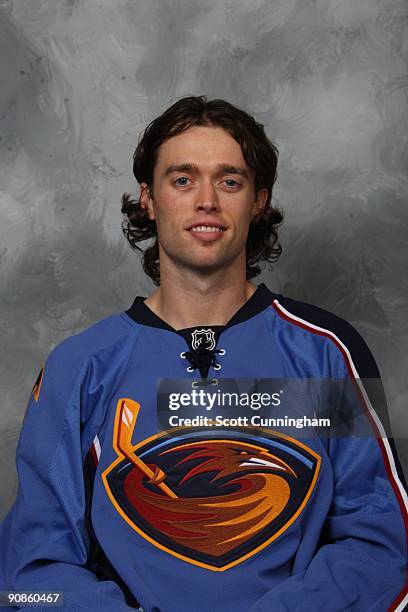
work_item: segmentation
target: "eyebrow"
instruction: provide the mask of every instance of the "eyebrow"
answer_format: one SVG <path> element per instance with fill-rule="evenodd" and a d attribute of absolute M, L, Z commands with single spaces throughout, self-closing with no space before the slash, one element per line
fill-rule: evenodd
<path fill-rule="evenodd" d="M 173 164 L 169 166 L 165 169 L 164 176 L 168 176 L 174 172 L 192 172 L 199 173 L 199 168 L 197 165 L 189 163 L 184 163 L 180 164 Z M 221 163 L 216 167 L 218 173 L 223 173 L 234 174 L 242 176 L 249 179 L 248 171 L 243 167 L 239 166 L 235 166 Z"/>

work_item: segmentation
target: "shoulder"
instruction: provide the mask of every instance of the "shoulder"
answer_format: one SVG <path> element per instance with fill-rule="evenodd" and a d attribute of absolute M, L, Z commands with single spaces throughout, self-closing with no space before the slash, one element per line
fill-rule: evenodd
<path fill-rule="evenodd" d="M 379 372 L 374 358 L 365 340 L 352 324 L 336 314 L 315 305 L 290 298 L 276 293 L 273 300 L 272 306 L 279 317 L 288 323 L 303 329 L 314 335 L 323 337 L 335 344 L 354 371 L 354 375 L 364 378 L 379 378 Z"/>
<path fill-rule="evenodd" d="M 124 359 L 135 343 L 138 335 L 138 327 L 129 324 L 123 313 L 111 315 L 98 321 L 81 331 L 66 338 L 56 345 L 50 352 L 45 363 L 45 370 L 57 370 L 73 378 L 77 376 L 86 363 L 93 358 L 101 358 L 107 361 L 115 356 L 117 360 L 122 353 Z"/>

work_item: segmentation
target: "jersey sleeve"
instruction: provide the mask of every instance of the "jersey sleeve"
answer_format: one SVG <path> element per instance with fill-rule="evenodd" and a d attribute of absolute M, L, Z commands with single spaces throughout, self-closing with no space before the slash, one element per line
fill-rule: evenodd
<path fill-rule="evenodd" d="M 87 449 L 84 440 L 87 419 L 91 410 L 92 399 L 89 393 L 89 360 L 71 354 L 69 338 L 51 353 L 33 388 L 26 411 L 16 453 L 18 488 L 16 500 L 1 528 L 2 551 L 1 558 L 6 588 L 13 591 L 46 591 L 63 592 L 63 609 L 71 611 L 98 610 L 121 611 L 136 609 L 128 605 L 122 589 L 113 580 L 100 580 L 87 566 L 89 550 L 89 534 L 85 525 L 86 503 L 83 464 Z M 18 609 L 31 610 L 29 605 Z"/>
<path fill-rule="evenodd" d="M 374 358 L 360 335 L 347 323 L 347 342 L 332 333 L 344 367 L 344 376 L 353 380 L 360 402 L 364 402 L 365 416 L 372 435 L 357 437 L 339 437 L 328 440 L 328 454 L 333 476 L 333 493 L 331 507 L 326 519 L 319 546 L 307 568 L 296 572 L 296 559 L 292 576 L 265 594 L 250 608 L 250 612 L 307 612 L 311 610 L 326 609 L 332 612 L 358 612 L 362 610 L 372 612 L 403 611 L 407 602 L 407 497 L 405 480 L 401 473 L 393 441 L 387 437 L 376 410 L 388 421 L 384 392 Z M 366 376 L 370 381 L 377 377 L 374 394 L 363 380 Z"/>

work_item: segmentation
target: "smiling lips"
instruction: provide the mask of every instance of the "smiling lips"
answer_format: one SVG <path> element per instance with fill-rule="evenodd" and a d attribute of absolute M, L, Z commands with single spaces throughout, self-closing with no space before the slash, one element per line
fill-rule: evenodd
<path fill-rule="evenodd" d="M 210 241 L 221 237 L 226 228 L 222 226 L 218 225 L 200 224 L 196 224 L 187 229 L 192 235 L 201 240 Z"/>

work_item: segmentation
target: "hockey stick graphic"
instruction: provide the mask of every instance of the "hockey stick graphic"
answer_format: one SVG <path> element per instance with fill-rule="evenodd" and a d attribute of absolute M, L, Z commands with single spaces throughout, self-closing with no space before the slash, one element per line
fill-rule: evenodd
<path fill-rule="evenodd" d="M 168 496 L 172 498 L 179 498 L 163 481 L 166 477 L 166 473 L 157 466 L 155 472 L 148 466 L 134 453 L 136 447 L 131 444 L 131 440 L 140 406 L 138 403 L 128 398 L 123 398 L 118 401 L 118 406 L 120 403 L 120 408 L 118 432 L 118 447 L 121 452 L 128 459 L 149 478 L 149 483 L 156 485 Z"/>

